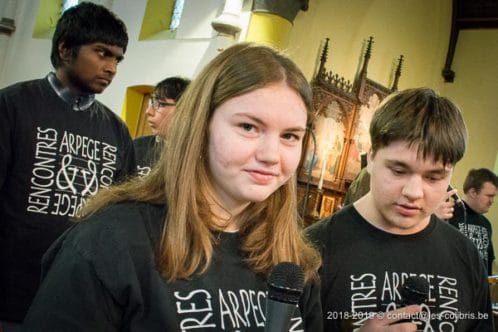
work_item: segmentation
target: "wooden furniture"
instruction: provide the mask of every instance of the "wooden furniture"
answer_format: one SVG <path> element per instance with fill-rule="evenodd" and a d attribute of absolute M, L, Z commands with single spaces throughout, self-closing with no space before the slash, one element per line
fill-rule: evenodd
<path fill-rule="evenodd" d="M 340 208 L 347 188 L 360 169 L 361 158 L 369 149 L 370 145 L 369 132 L 369 125 L 374 111 L 383 98 L 397 89 L 403 61 L 403 55 L 398 59 L 392 86 L 388 88 L 368 78 L 367 72 L 372 50 L 373 36 L 367 40 L 360 72 L 353 83 L 325 69 L 329 48 L 329 38 L 326 38 L 322 51 L 318 70 L 311 83 L 314 96 L 314 106 L 313 135 L 309 134 L 305 137 L 305 152 L 298 173 L 298 197 L 300 212 L 304 219 L 306 226 L 330 214 Z"/>
<path fill-rule="evenodd" d="M 455 77 L 455 73 L 451 68 L 452 63 L 455 52 L 459 31 L 465 29 L 498 28 L 498 1 L 490 0 L 453 0 L 452 13 L 452 23 L 449 43 L 445 65 L 442 71 L 442 75 L 446 83 L 447 82 L 453 82 Z"/>

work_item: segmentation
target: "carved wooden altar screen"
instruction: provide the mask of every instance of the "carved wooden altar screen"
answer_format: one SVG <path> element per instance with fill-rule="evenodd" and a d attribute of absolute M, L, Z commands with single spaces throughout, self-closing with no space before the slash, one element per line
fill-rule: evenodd
<path fill-rule="evenodd" d="M 308 135 L 305 140 L 306 148 L 302 163 L 298 172 L 298 188 L 300 212 L 304 216 L 305 224 L 309 224 L 331 214 L 341 206 L 346 191 L 350 184 L 361 168 L 361 156 L 370 148 L 369 129 L 370 121 L 374 111 L 382 99 L 390 93 L 397 90 L 403 59 L 402 54 L 398 60 L 392 87 L 388 88 L 367 78 L 367 70 L 372 48 L 373 38 L 368 39 L 361 70 L 353 83 L 336 74 L 326 70 L 325 65 L 327 61 L 329 37 L 326 39 L 322 52 L 318 71 L 311 83 L 313 89 L 315 118 L 313 124 L 313 130 L 315 137 Z"/>

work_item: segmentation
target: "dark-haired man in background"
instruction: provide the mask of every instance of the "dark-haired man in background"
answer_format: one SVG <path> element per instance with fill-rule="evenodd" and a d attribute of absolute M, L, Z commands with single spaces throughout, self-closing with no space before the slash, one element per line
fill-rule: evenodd
<path fill-rule="evenodd" d="M 90 3 L 82 3 L 65 11 L 58 22 L 52 40 L 51 62 L 55 70 L 44 78 L 15 84 L 0 90 L 0 319 L 4 332 L 18 331 L 38 286 L 42 255 L 56 238 L 70 226 L 69 219 L 75 215 L 86 198 L 95 194 L 98 190 L 124 178 L 136 171 L 132 142 L 126 126 L 113 112 L 95 99 L 95 94 L 102 93 L 113 80 L 127 47 L 128 37 L 124 23 L 105 7 Z"/>
<path fill-rule="evenodd" d="M 489 210 L 493 203 L 497 193 L 498 183 L 498 176 L 490 170 L 485 168 L 479 169 L 471 169 L 467 175 L 463 185 L 463 189 L 464 193 L 463 202 L 465 206 L 465 211 L 460 206 L 456 205 L 453 217 L 449 219 L 449 223 L 457 228 L 475 244 L 487 269 L 488 275 L 492 275 L 492 263 L 495 257 L 492 241 L 492 227 L 490 222 L 483 214 Z"/>

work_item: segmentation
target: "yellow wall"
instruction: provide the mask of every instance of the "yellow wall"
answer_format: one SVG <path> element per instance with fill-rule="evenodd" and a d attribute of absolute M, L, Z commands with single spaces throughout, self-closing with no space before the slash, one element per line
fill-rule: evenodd
<path fill-rule="evenodd" d="M 462 192 L 463 181 L 469 169 L 478 167 L 495 168 L 498 146 L 498 29 L 474 30 L 464 30 L 460 32 L 452 68 L 456 72 L 455 83 L 444 83 L 441 72 L 445 62 L 451 24 L 451 0 L 427 0 L 407 1 L 385 0 L 315 0 L 309 2 L 309 11 L 300 12 L 295 20 L 289 43 L 289 53 L 311 80 L 318 61 L 321 42 L 327 37 L 331 38 L 327 68 L 352 81 L 359 68 L 365 40 L 370 36 L 375 37 L 368 72 L 368 77 L 386 86 L 391 86 L 396 60 L 402 53 L 405 58 L 399 85 L 399 89 L 422 86 L 429 86 L 455 101 L 462 109 L 469 131 L 469 146 L 464 159 L 457 165 L 453 177 L 452 184 Z M 486 216 L 492 221 L 494 229 L 493 242 L 498 252 L 498 202 L 496 202 Z M 498 266 L 495 261 L 494 272 L 498 272 Z"/>
<path fill-rule="evenodd" d="M 146 6 L 139 37 L 139 40 L 152 39 L 161 39 L 174 38 L 174 34 L 169 29 L 174 4 L 173 0 L 148 0 Z"/>
<path fill-rule="evenodd" d="M 142 104 L 144 100 L 144 95 L 152 93 L 153 89 L 153 86 L 147 85 L 139 85 L 133 86 L 127 88 L 122 110 L 121 117 L 128 127 L 131 136 L 135 139 L 137 132 L 140 113 L 142 109 Z"/>
<path fill-rule="evenodd" d="M 287 20 L 274 14 L 258 12 L 252 12 L 245 41 L 251 41 L 270 45 L 276 48 L 280 48 L 281 49 L 287 47 L 289 40 L 289 35 L 293 25 Z"/>
<path fill-rule="evenodd" d="M 60 16 L 61 11 L 62 7 L 62 0 L 40 0 L 34 28 L 33 29 L 33 38 L 51 39 L 57 22 Z"/>

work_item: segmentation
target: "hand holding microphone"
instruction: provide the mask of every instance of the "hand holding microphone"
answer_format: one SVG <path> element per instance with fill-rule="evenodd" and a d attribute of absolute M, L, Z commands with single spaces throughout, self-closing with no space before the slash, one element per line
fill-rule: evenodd
<path fill-rule="evenodd" d="M 460 197 L 459 197 L 457 193 L 457 189 L 454 188 L 450 185 L 448 185 L 447 192 L 451 195 L 448 197 L 451 197 L 455 203 L 456 203 L 460 204 L 462 201 Z"/>
<path fill-rule="evenodd" d="M 438 206 L 435 212 L 436 216 L 442 220 L 448 220 L 452 218 L 454 214 L 455 204 L 464 204 L 460 198 L 457 194 L 457 189 L 454 189 L 450 184 L 447 189 L 447 192 L 443 202 Z"/>
<path fill-rule="evenodd" d="M 412 276 L 407 278 L 401 287 L 400 294 L 402 298 L 402 304 L 404 305 L 421 304 L 426 302 L 429 295 L 429 284 L 425 278 L 416 276 Z"/>
<path fill-rule="evenodd" d="M 412 276 L 405 281 L 399 290 L 402 300 L 403 307 L 396 310 L 392 311 L 385 315 L 379 316 L 375 316 L 367 321 L 359 330 L 361 332 L 391 331 L 410 331 L 414 330 L 415 324 L 413 324 L 411 319 L 406 319 L 406 317 L 410 317 L 419 312 L 421 308 L 419 305 L 427 301 L 429 293 L 429 285 L 426 279 L 418 276 Z"/>

